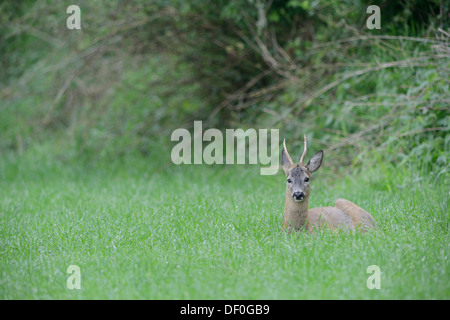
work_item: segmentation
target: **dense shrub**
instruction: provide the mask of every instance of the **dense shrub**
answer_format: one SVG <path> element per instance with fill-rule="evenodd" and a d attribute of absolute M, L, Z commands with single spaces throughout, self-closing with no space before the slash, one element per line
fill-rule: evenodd
<path fill-rule="evenodd" d="M 0 152 L 23 152 L 35 144 L 52 144 L 55 153 L 67 157 L 85 156 L 94 158 L 138 152 L 150 155 L 162 143 L 167 145 L 168 137 L 174 128 L 191 126 L 193 120 L 204 120 L 206 126 L 279 128 L 295 147 L 303 133 L 307 133 L 315 148 L 325 148 L 333 164 L 371 164 L 384 162 L 420 164 L 444 173 L 449 166 L 449 90 L 448 86 L 449 68 L 448 4 L 437 1 L 380 1 L 382 30 L 366 29 L 368 1 L 267 1 L 259 0 L 237 1 L 134 1 L 77 1 L 82 10 L 82 31 L 70 31 L 65 27 L 66 5 L 58 1 L 28 2 L 4 1 L 0 8 L 0 43 L 1 83 Z"/>

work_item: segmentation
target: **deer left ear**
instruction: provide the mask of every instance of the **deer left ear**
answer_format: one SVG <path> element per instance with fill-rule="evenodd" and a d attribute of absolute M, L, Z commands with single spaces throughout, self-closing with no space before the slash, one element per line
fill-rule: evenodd
<path fill-rule="evenodd" d="M 323 151 L 321 150 L 315 154 L 308 162 L 306 166 L 307 169 L 312 173 L 316 171 L 320 168 L 323 158 Z"/>

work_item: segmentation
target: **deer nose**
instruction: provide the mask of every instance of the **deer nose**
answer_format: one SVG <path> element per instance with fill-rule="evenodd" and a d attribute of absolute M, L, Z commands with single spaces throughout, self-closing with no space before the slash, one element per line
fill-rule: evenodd
<path fill-rule="evenodd" d="M 305 196 L 306 195 L 302 192 L 294 192 L 293 195 L 294 200 L 303 200 Z"/>

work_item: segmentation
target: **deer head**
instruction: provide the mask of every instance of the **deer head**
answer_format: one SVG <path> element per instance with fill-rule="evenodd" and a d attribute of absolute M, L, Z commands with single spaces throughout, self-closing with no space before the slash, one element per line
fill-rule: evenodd
<path fill-rule="evenodd" d="M 321 150 L 314 155 L 305 166 L 303 163 L 307 150 L 307 144 L 306 135 L 304 135 L 304 150 L 302 155 L 298 164 L 294 164 L 286 148 L 285 140 L 283 141 L 282 164 L 287 179 L 286 200 L 291 199 L 297 203 L 302 202 L 309 199 L 310 184 L 309 183 L 313 172 L 317 171 L 321 165 L 323 157 L 323 151 Z"/>

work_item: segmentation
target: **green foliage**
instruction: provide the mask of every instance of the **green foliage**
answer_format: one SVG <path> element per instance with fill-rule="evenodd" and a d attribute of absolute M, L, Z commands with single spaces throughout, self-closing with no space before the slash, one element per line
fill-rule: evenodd
<path fill-rule="evenodd" d="M 449 166 L 449 90 L 448 85 L 449 69 L 448 36 L 443 31 L 447 25 L 448 4 L 434 1 L 380 2 L 382 30 L 369 30 L 365 28 L 367 1 L 214 1 L 205 5 L 204 1 L 135 1 L 81 1 L 77 4 L 82 8 L 82 32 L 65 29 L 65 5 L 56 1 L 19 4 L 14 1 L 2 2 L 0 45 L 2 67 L 0 93 L 2 99 L 0 125 L 0 151 L 3 155 L 11 150 L 22 153 L 35 144 L 54 144 L 57 156 L 97 159 L 117 157 L 136 152 L 150 155 L 158 143 L 166 144 L 172 130 L 179 127 L 191 128 L 193 120 L 203 120 L 206 126 L 219 128 L 242 127 L 279 128 L 295 149 L 301 142 L 299 136 L 306 132 L 314 148 L 324 148 L 332 166 L 352 165 L 352 169 L 376 165 L 375 158 L 398 165 L 415 165 L 436 173 L 447 173 Z"/>

